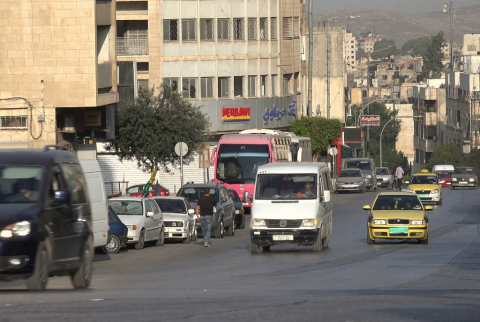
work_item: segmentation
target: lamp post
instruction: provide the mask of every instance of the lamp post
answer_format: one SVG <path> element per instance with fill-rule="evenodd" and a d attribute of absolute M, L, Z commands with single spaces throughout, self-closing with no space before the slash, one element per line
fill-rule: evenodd
<path fill-rule="evenodd" d="M 383 132 L 386 126 L 391 122 L 397 119 L 402 118 L 423 118 L 423 116 L 398 116 L 391 119 L 387 122 L 385 124 L 383 128 L 382 129 L 380 136 L 380 165 L 383 165 L 382 160 L 383 162 L 382 145 L 382 140 Z"/>

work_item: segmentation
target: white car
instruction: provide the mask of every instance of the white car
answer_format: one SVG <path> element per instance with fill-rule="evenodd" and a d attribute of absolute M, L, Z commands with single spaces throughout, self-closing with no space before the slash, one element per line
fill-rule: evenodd
<path fill-rule="evenodd" d="M 182 197 L 153 197 L 149 200 L 154 200 L 158 205 L 164 215 L 165 232 L 164 237 L 168 239 L 181 239 L 183 244 L 188 244 L 192 241 L 196 241 L 197 237 L 197 231 L 195 225 L 195 213 L 194 209 L 191 209 L 189 203 Z"/>
<path fill-rule="evenodd" d="M 165 231 L 163 213 L 155 201 L 146 198 L 134 197 L 121 197 L 109 199 L 109 204 L 123 223 L 128 227 L 128 244 L 134 244 L 136 249 L 140 250 L 144 248 L 145 242 L 155 242 L 155 245 L 160 246 L 164 245 L 164 229 Z"/>

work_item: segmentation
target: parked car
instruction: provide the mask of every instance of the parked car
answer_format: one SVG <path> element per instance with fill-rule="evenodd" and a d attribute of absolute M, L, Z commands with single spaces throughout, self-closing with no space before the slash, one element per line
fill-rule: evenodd
<path fill-rule="evenodd" d="M 103 251 L 108 254 L 113 254 L 118 253 L 121 248 L 126 246 L 128 241 L 128 228 L 120 219 L 112 208 L 111 206 L 108 207 L 109 213 L 109 219 L 110 229 L 109 240 L 107 244 L 102 247 Z"/>
<path fill-rule="evenodd" d="M 245 221 L 243 204 L 237 192 L 233 189 L 228 189 L 230 196 L 234 202 L 235 212 L 235 218 L 236 228 L 240 229 L 244 229 L 245 227 Z"/>
<path fill-rule="evenodd" d="M 93 248 L 91 227 L 91 212 L 84 186 L 85 180 L 77 157 L 72 153 L 60 150 L 64 147 L 47 146 L 43 149 L 0 150 L 0 213 L 4 215 L 0 216 L 0 280 L 26 279 L 28 290 L 45 290 L 50 276 L 69 276 L 75 289 L 89 287 L 92 277 Z"/>
<path fill-rule="evenodd" d="M 234 236 L 236 227 L 235 226 L 235 213 L 234 202 L 230 196 L 225 186 L 221 184 L 201 184 L 187 183 L 181 188 L 177 194 L 177 196 L 186 198 L 193 209 L 195 209 L 200 198 L 204 196 L 204 188 L 210 188 L 210 196 L 216 200 L 217 205 L 214 209 L 213 222 L 212 230 L 215 238 L 223 238 L 225 234 L 230 236 Z M 197 227 L 201 229 L 201 223 L 197 222 Z"/>
<path fill-rule="evenodd" d="M 197 237 L 196 222 L 195 210 L 191 208 L 185 198 L 181 197 L 152 197 L 151 200 L 154 200 L 158 205 L 162 211 L 164 218 L 165 231 L 164 236 L 167 239 L 181 239 L 183 244 L 188 244 L 192 241 L 196 241 Z"/>
<path fill-rule="evenodd" d="M 366 189 L 365 180 L 360 169 L 341 169 L 335 182 L 334 193 L 349 192 L 356 192 L 365 193 Z"/>
<path fill-rule="evenodd" d="M 144 248 L 145 242 L 153 242 L 158 246 L 162 246 L 164 243 L 164 233 L 165 229 L 163 220 L 163 214 L 155 201 L 146 198 L 130 197 L 122 197 L 120 198 L 113 198 L 109 200 L 109 204 L 120 219 L 128 228 L 128 244 L 134 244 L 136 249 L 139 250 Z"/>
<path fill-rule="evenodd" d="M 142 197 L 146 186 L 145 184 L 139 184 L 141 185 L 136 185 L 128 187 L 126 190 L 127 196 L 132 197 Z M 159 185 L 161 196 L 169 196 L 170 194 L 169 190 L 165 187 L 161 185 Z M 147 197 L 148 198 L 152 197 L 155 191 L 156 183 L 151 185 L 149 189 L 149 193 Z M 114 195 L 109 198 L 123 197 L 122 196 L 122 192 L 119 193 Z"/>
<path fill-rule="evenodd" d="M 478 187 L 478 178 L 473 167 L 468 167 L 465 166 L 461 167 L 456 167 L 453 173 L 452 178 L 451 186 L 452 190 L 459 187 L 472 187 L 473 189 L 477 189 Z"/>
<path fill-rule="evenodd" d="M 384 167 L 378 167 L 377 169 L 376 167 L 377 187 L 388 187 L 391 185 L 392 179 L 392 174 L 390 170 L 388 168 Z"/>
<path fill-rule="evenodd" d="M 440 182 L 442 185 L 442 187 L 446 187 L 451 186 L 453 171 L 439 171 L 441 172 L 437 172 L 440 177 Z"/>
<path fill-rule="evenodd" d="M 371 191 L 376 191 L 377 187 L 376 167 L 373 159 L 365 158 L 353 158 L 346 160 L 343 168 L 348 169 L 352 168 L 355 169 L 360 169 L 365 179 L 365 184 L 367 189 Z"/>

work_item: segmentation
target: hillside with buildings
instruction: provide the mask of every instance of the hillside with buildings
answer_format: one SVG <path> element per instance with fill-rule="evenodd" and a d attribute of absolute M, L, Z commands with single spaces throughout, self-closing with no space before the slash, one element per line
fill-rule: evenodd
<path fill-rule="evenodd" d="M 407 40 L 419 37 L 433 35 L 442 30 L 448 35 L 449 23 L 447 15 L 442 13 L 442 6 L 440 5 L 437 12 L 433 12 L 424 14 L 410 14 L 386 11 L 370 11 L 346 10 L 328 11 L 315 14 L 315 27 L 328 18 L 337 17 L 332 24 L 333 26 L 347 28 L 353 31 L 354 35 L 357 36 L 361 33 L 370 31 L 383 36 L 386 38 L 395 40 L 397 48 L 402 46 Z M 455 41 L 460 44 L 462 43 L 464 34 L 477 33 L 480 28 L 480 4 L 478 5 L 465 7 L 457 9 L 457 15 L 455 33 Z"/>

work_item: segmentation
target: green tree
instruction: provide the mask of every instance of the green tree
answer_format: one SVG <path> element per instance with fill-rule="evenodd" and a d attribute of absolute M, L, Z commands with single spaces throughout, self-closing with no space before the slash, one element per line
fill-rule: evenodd
<path fill-rule="evenodd" d="M 434 165 L 443 164 L 453 165 L 454 167 L 461 166 L 470 166 L 474 167 L 477 173 L 480 173 L 480 150 L 476 148 L 471 151 L 469 155 L 462 153 L 462 147 L 452 142 L 452 143 L 438 147 L 433 153 L 426 165 L 427 169 L 432 170 Z"/>
<path fill-rule="evenodd" d="M 395 41 L 387 39 L 383 39 L 383 40 L 375 42 L 374 47 L 374 51 L 371 55 L 372 60 L 373 59 L 378 59 L 392 55 L 397 53 L 397 50 L 395 45 Z"/>
<path fill-rule="evenodd" d="M 309 117 L 302 116 L 301 118 L 293 121 L 290 129 L 297 135 L 311 138 L 312 142 L 312 150 L 314 155 L 314 159 L 317 159 L 323 152 L 327 151 L 327 149 L 332 143 L 336 139 L 341 135 L 342 123 L 337 119 L 327 119 L 319 116 Z"/>
<path fill-rule="evenodd" d="M 425 36 L 427 37 L 423 37 L 409 40 L 402 46 L 401 50 L 402 54 L 409 54 L 414 56 L 414 57 L 418 56 L 423 57 L 425 57 L 429 46 L 431 41 L 431 37 Z"/>
<path fill-rule="evenodd" d="M 356 55 L 356 59 L 359 60 L 363 58 L 368 58 L 368 54 L 362 49 L 361 48 L 357 50 Z"/>
<path fill-rule="evenodd" d="M 207 132 L 209 123 L 205 116 L 194 106 L 188 101 L 182 98 L 181 94 L 174 90 L 167 84 L 163 83 L 157 96 L 154 95 L 154 90 L 141 91 L 137 99 L 133 102 L 125 104 L 118 109 L 118 126 L 119 130 L 114 141 L 105 145 L 106 150 L 117 153 L 121 160 L 136 160 L 139 168 L 146 172 L 155 171 L 162 169 L 169 171 L 168 164 L 179 164 L 179 159 L 174 150 L 175 144 L 181 141 L 186 143 L 188 147 L 188 152 L 184 159 L 188 161 L 203 142 L 207 140 L 209 136 Z"/>
<path fill-rule="evenodd" d="M 423 70 L 428 73 L 431 71 L 436 72 L 440 72 L 443 68 L 443 63 L 444 55 L 442 49 L 445 45 L 446 40 L 443 30 L 436 35 L 432 36 L 430 40 L 430 43 L 427 48 L 427 51 L 424 57 L 424 63 Z"/>

